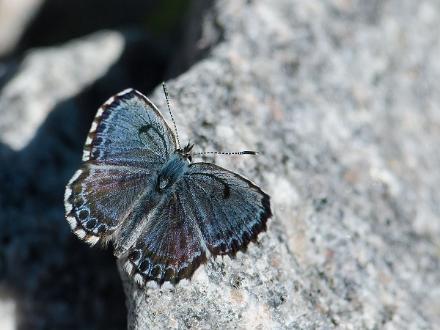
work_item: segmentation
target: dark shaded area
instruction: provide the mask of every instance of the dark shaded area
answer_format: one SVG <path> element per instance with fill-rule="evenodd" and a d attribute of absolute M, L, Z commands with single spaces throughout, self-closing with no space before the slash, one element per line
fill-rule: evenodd
<path fill-rule="evenodd" d="M 167 37 L 176 32 L 177 25 L 181 23 L 182 15 L 190 4 L 190 0 L 169 0 L 165 1 L 145 0 L 129 0 L 125 1 L 111 0 L 78 1 L 70 0 L 46 0 L 40 9 L 36 18 L 29 26 L 18 46 L 18 50 L 57 44 L 103 29 L 118 29 L 130 27 L 135 27 L 146 33 L 153 34 L 159 37 Z"/>
<path fill-rule="evenodd" d="M 79 164 L 82 140 L 87 130 L 88 114 L 78 111 L 74 101 L 70 100 L 59 105 L 54 109 L 29 145 L 19 153 L 13 152 L 2 144 L 0 153 L 1 159 L 0 184 L 2 188 L 0 199 L 0 205 L 2 212 L 0 239 L 0 258 L 2 287 L 12 294 L 17 303 L 20 328 L 27 329 L 80 328 L 86 323 L 95 328 L 123 328 L 125 323 L 124 297 L 115 265 L 110 250 L 91 249 L 72 236 L 64 220 L 63 197 L 65 183 Z"/>
<path fill-rule="evenodd" d="M 19 45 L 8 59 L 7 69 L 0 76 L 0 89 L 14 76 L 16 67 L 24 53 L 31 47 L 56 45 L 101 29 L 117 29 L 123 32 L 126 39 L 126 47 L 120 59 L 105 76 L 73 98 L 67 100 L 55 107 L 28 146 L 17 153 L 4 144 L 0 144 L 0 290 L 12 296 L 17 303 L 20 329 L 121 329 L 126 327 L 125 299 L 115 261 L 110 249 L 91 248 L 74 236 L 64 218 L 63 198 L 65 185 L 79 165 L 85 138 L 97 108 L 113 94 L 128 87 L 133 87 L 147 93 L 161 81 L 179 74 L 207 52 L 210 47 L 196 48 L 196 41 L 200 30 L 201 16 L 211 2 L 192 1 L 129 1 L 125 2 L 100 0 L 91 2 L 48 0 L 30 25 Z M 184 27 L 189 26 L 190 37 Z"/>

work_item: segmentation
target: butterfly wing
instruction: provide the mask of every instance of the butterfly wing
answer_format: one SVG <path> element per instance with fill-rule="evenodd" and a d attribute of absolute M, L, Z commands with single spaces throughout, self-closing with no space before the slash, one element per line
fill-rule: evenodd
<path fill-rule="evenodd" d="M 128 89 L 112 97 L 99 108 L 93 122 L 85 143 L 82 160 L 94 163 L 140 167 L 145 168 L 150 164 L 159 163 L 164 163 L 176 149 L 175 136 L 154 104 L 140 92 L 132 89 Z"/>
<path fill-rule="evenodd" d="M 92 244 L 96 243 L 100 238 L 108 238 L 135 207 L 145 191 L 152 183 L 152 175 L 165 163 L 169 156 L 175 149 L 175 141 L 173 133 L 160 114 L 157 108 L 143 95 L 137 91 L 130 89 L 116 95 L 111 98 L 99 108 L 86 141 L 83 154 L 84 164 L 74 175 L 66 187 L 65 194 L 65 203 L 66 217 L 73 231 L 81 238 Z"/>
<path fill-rule="evenodd" d="M 153 280 L 161 284 L 165 281 L 175 283 L 184 278 L 190 278 L 199 265 L 206 261 L 206 249 L 200 232 L 182 197 L 182 192 L 175 189 L 173 191 L 165 195 L 160 202 L 149 215 L 145 215 L 143 220 L 146 224 L 136 244 L 127 253 L 127 257 L 125 261 L 125 266 L 129 274 L 141 285 L 148 281 Z"/>
<path fill-rule="evenodd" d="M 235 255 L 237 251 L 246 249 L 249 243 L 256 240 L 259 233 L 266 230 L 266 222 L 272 215 L 270 205 L 270 197 L 257 186 L 240 175 L 210 163 L 195 163 L 190 165 L 189 169 L 181 183 L 185 187 L 187 203 L 192 207 L 194 217 L 204 239 L 206 246 L 213 255 Z"/>
<path fill-rule="evenodd" d="M 142 283 L 151 280 L 161 283 L 168 281 L 175 283 L 184 278 L 190 278 L 193 273 L 206 259 L 207 250 L 214 255 L 234 255 L 239 250 L 244 250 L 251 241 L 255 241 L 259 233 L 266 229 L 266 223 L 271 214 L 269 196 L 251 182 L 237 174 L 226 170 L 213 164 L 205 163 L 196 163 L 190 165 L 185 175 L 175 183 L 172 193 L 163 198 L 163 202 L 151 213 L 144 229 L 135 247 L 130 250 L 126 266 L 129 273 Z"/>
<path fill-rule="evenodd" d="M 85 164 L 74 175 L 66 188 L 65 195 L 65 206 L 67 219 L 72 229 L 77 236 L 94 245 L 102 237 L 111 235 L 123 219 L 127 218 L 131 212 L 135 207 L 137 202 L 147 186 L 151 183 L 151 176 L 142 169 L 118 166 Z"/>

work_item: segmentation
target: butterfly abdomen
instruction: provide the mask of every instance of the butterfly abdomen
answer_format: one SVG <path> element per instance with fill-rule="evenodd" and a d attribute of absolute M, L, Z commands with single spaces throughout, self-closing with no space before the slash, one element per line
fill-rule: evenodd
<path fill-rule="evenodd" d="M 159 172 L 156 183 L 156 191 L 160 193 L 164 192 L 166 190 L 172 186 L 187 170 L 188 166 L 188 161 L 178 153 L 173 154 L 169 160 L 163 167 Z"/>

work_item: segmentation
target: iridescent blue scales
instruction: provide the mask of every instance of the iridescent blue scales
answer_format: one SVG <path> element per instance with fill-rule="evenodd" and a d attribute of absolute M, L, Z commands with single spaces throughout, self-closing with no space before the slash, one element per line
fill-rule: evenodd
<path fill-rule="evenodd" d="M 255 241 L 260 233 L 266 230 L 266 224 L 271 215 L 269 196 L 254 184 L 241 176 L 213 164 L 191 162 L 191 145 L 179 148 L 174 134 L 154 104 L 137 90 L 128 89 L 110 98 L 97 112 L 85 144 L 82 165 L 66 186 L 65 197 L 66 217 L 74 233 L 80 238 L 91 244 L 113 242 L 115 256 L 122 259 L 128 273 L 141 285 L 151 280 L 161 284 L 168 281 L 174 284 L 185 278 L 190 278 L 196 269 L 211 255 L 226 255 L 233 256 L 240 250 L 244 251 L 250 242 Z"/>

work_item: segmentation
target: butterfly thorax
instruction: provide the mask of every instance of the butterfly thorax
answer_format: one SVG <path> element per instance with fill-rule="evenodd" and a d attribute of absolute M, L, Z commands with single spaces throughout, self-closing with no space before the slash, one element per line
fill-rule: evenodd
<path fill-rule="evenodd" d="M 156 185 L 156 191 L 161 193 L 169 188 L 186 172 L 189 165 L 188 157 L 179 150 L 175 150 L 177 151 L 172 155 L 159 172 L 158 175 Z"/>

